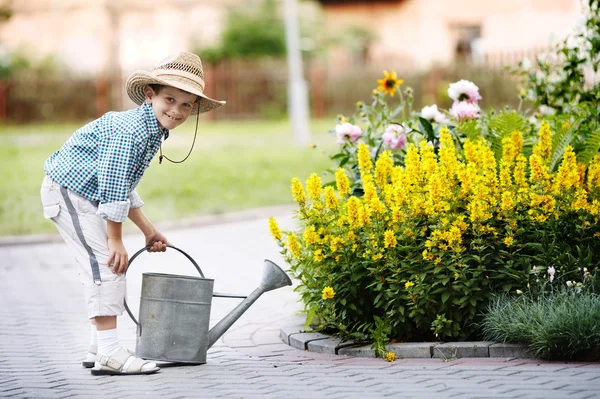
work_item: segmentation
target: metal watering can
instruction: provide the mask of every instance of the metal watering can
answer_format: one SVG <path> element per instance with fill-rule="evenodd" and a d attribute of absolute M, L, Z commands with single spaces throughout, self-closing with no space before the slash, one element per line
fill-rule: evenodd
<path fill-rule="evenodd" d="M 201 364 L 206 363 L 207 351 L 264 292 L 291 285 L 291 281 L 285 272 L 273 262 L 265 259 L 262 282 L 249 296 L 243 296 L 213 292 L 214 280 L 206 278 L 197 263 L 186 253 L 180 249 L 169 245 L 168 247 L 180 252 L 193 264 L 201 276 L 197 277 L 155 273 L 143 273 L 139 313 L 139 322 L 133 315 L 125 300 L 125 307 L 130 317 L 137 324 L 136 355 L 144 359 L 182 363 Z M 212 297 L 243 298 L 245 299 L 209 331 L 209 323 Z M 134 259 L 150 247 L 146 247 L 134 254 L 129 261 L 130 266 Z"/>

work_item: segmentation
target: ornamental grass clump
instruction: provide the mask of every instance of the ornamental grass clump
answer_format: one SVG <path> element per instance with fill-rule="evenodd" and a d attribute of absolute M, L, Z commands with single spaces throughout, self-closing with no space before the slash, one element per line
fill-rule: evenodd
<path fill-rule="evenodd" d="M 300 283 L 296 289 L 300 294 L 310 323 L 318 330 L 338 333 L 347 339 L 376 339 L 376 347 L 384 348 L 387 339 L 408 340 L 438 339 L 453 340 L 472 338 L 479 333 L 475 325 L 494 293 L 515 293 L 527 290 L 536 295 L 552 284 L 565 285 L 566 281 L 579 282 L 593 290 L 596 283 L 600 229 L 598 225 L 600 210 L 600 157 L 596 157 L 587 168 L 577 163 L 572 148 L 567 147 L 557 172 L 549 172 L 548 166 L 552 152 L 551 131 L 544 123 L 530 157 L 523 155 L 523 137 L 517 130 L 503 140 L 502 156 L 499 163 L 483 140 L 465 140 L 463 153 L 459 152 L 448 129 L 440 128 L 440 146 L 436 151 L 423 140 L 418 146 L 409 144 L 403 166 L 395 165 L 389 151 L 380 152 L 375 164 L 366 145 L 358 144 L 357 153 L 361 196 L 352 195 L 352 182 L 343 168 L 336 171 L 335 185 L 323 188 L 320 177 L 313 173 L 303 185 L 297 177 L 292 180 L 292 193 L 299 207 L 298 214 L 301 226 L 298 230 L 281 232 L 273 220 L 271 229 L 294 276 Z M 584 268 L 588 271 L 587 278 L 580 272 Z"/>
<path fill-rule="evenodd" d="M 575 360 L 573 359 L 600 360 L 600 331 L 598 324 L 600 317 L 600 295 L 587 291 L 579 292 L 569 288 L 556 290 L 552 293 L 545 293 L 536 298 L 526 295 L 514 297 L 500 296 L 491 301 L 482 322 L 482 326 L 485 338 L 492 341 L 521 343 L 526 344 L 529 351 L 537 357 L 549 359 Z"/>

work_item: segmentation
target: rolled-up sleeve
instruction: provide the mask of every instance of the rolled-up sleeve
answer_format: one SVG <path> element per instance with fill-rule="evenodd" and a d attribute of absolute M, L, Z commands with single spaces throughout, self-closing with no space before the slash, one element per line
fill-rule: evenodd
<path fill-rule="evenodd" d="M 128 198 L 130 202 L 130 208 L 141 208 L 144 204 L 143 200 L 141 198 L 134 188 L 129 194 Z"/>
<path fill-rule="evenodd" d="M 126 220 L 132 203 L 129 191 L 131 184 L 132 175 L 136 157 L 133 140 L 130 134 L 123 133 L 108 138 L 105 143 L 101 143 L 99 151 L 98 166 L 98 189 L 100 199 L 97 214 L 106 219 L 116 222 L 122 222 Z"/>

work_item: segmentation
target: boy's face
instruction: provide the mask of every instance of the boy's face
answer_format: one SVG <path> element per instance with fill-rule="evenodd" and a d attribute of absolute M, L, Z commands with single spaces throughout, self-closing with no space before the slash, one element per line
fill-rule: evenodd
<path fill-rule="evenodd" d="M 146 99 L 146 103 L 151 104 L 155 115 L 160 126 L 170 130 L 175 128 L 185 122 L 191 113 L 198 97 L 195 95 L 170 86 L 164 86 L 157 95 L 152 88 L 148 86 L 145 90 Z"/>

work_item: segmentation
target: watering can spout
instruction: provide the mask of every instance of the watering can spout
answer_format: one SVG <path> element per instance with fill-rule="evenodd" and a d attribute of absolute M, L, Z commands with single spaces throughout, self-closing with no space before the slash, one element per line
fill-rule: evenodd
<path fill-rule="evenodd" d="M 281 268 L 269 260 L 265 260 L 264 265 L 263 277 L 259 286 L 234 309 L 220 321 L 209 331 L 208 345 L 209 349 L 253 303 L 265 292 L 283 287 L 292 285 L 291 280 Z"/>

